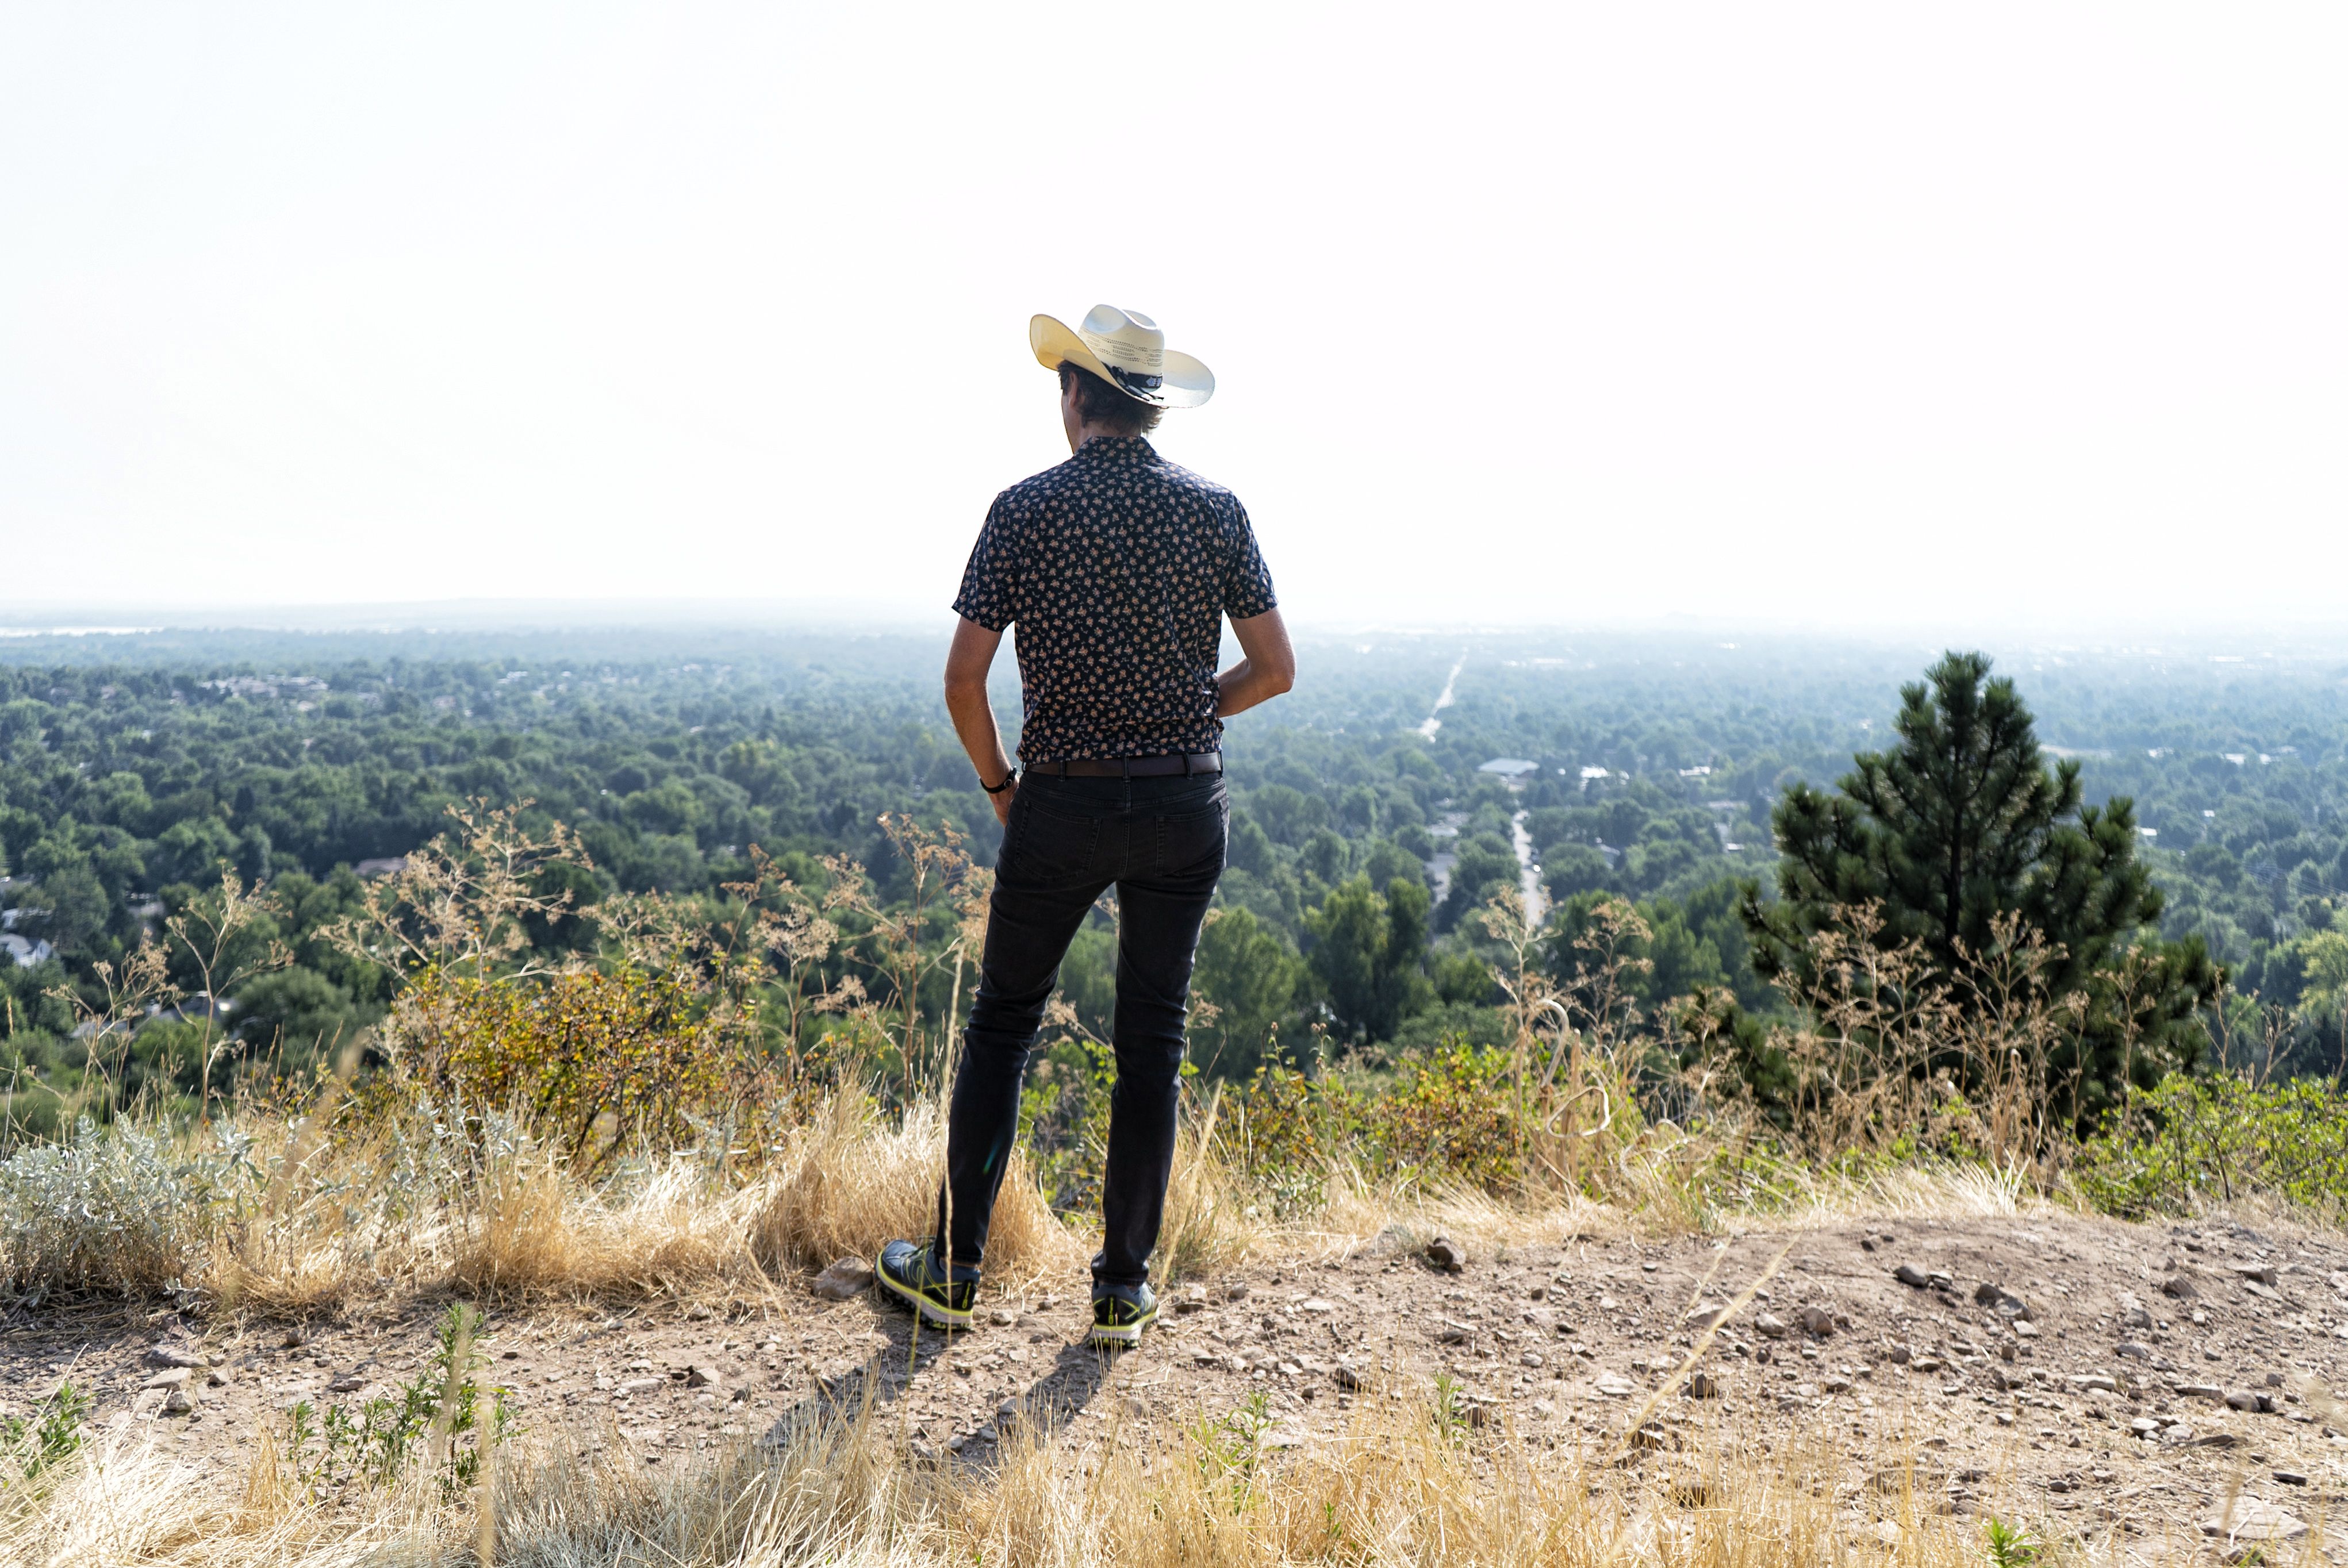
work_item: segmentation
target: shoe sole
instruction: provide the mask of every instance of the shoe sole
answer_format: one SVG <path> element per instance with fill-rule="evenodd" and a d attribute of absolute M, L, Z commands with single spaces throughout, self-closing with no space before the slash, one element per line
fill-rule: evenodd
<path fill-rule="evenodd" d="M 1117 1326 L 1107 1326 L 1096 1323 L 1090 1331 L 1089 1343 L 1097 1346 L 1130 1347 L 1139 1344 L 1144 1329 L 1153 1324 L 1158 1314 L 1154 1307 L 1148 1314 L 1129 1323 Z"/>
<path fill-rule="evenodd" d="M 974 1313 L 970 1311 L 958 1312 L 942 1305 L 900 1283 L 875 1261 L 875 1279 L 885 1292 L 911 1309 L 923 1321 L 936 1327 L 952 1329 L 969 1329 L 974 1322 Z"/>

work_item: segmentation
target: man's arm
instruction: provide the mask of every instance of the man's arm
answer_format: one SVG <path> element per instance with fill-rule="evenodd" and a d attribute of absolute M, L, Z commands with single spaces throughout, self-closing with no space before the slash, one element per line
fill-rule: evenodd
<path fill-rule="evenodd" d="M 1296 667 L 1293 651 L 1280 612 L 1276 608 L 1259 615 L 1229 622 L 1244 657 L 1216 677 L 1220 694 L 1216 716 L 1227 718 L 1292 689 Z"/>
<path fill-rule="evenodd" d="M 988 672 L 1003 635 L 965 618 L 959 620 L 948 655 L 944 675 L 944 697 L 953 724 L 983 785 L 998 785 L 1014 777 L 1014 769 L 1004 751 L 987 693 Z M 1006 821 L 1014 789 L 990 794 L 998 821 Z"/>

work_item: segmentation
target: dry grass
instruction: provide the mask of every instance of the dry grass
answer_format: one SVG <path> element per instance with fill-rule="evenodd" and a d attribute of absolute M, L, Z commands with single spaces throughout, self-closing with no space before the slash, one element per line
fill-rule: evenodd
<path fill-rule="evenodd" d="M 751 1245 L 757 1257 L 777 1267 L 820 1267 L 844 1255 L 870 1259 L 889 1239 L 926 1237 L 934 1228 L 938 1187 L 944 1163 L 944 1118 L 935 1102 L 919 1101 L 891 1125 L 862 1093 L 847 1091 L 829 1097 L 790 1142 L 750 1224 Z M 1083 1246 L 1049 1211 L 1021 1151 L 1005 1174 L 991 1223 L 987 1250 L 989 1280 L 1016 1288 L 1082 1264 Z"/>
<path fill-rule="evenodd" d="M 1107 1433 L 1085 1449 L 1040 1430 L 1012 1434 L 989 1469 L 918 1460 L 867 1409 L 806 1421 L 774 1450 L 740 1450 L 700 1467 L 652 1471 L 555 1445 L 510 1445 L 493 1491 L 442 1499 L 420 1479 L 353 1494 L 339 1507 L 311 1507 L 278 1474 L 274 1449 L 256 1443 L 250 1482 L 233 1501 L 206 1502 L 149 1451 L 102 1446 L 43 1484 L 0 1492 L 0 1568 L 71 1563 L 451 1564 L 478 1562 L 478 1542 L 497 1563 L 737 1568 L 814 1563 L 1151 1568 L 1170 1564 L 1401 1563 L 1773 1568 L 1849 1561 L 1902 1568 L 1947 1568 L 1981 1560 L 1978 1522 L 1934 1513 L 1919 1488 L 1900 1483 L 1897 1441 L 1875 1452 L 1871 1470 L 1893 1460 L 1891 1484 L 1852 1495 L 1842 1483 L 1849 1459 L 1823 1430 L 1764 1446 L 1748 1430 L 1691 1420 L 1667 1428 L 1670 1450 L 1625 1467 L 1607 1433 L 1586 1433 L 1574 1447 L 1443 1424 L 1424 1389 L 1362 1399 L 1351 1430 L 1322 1445 L 1280 1452 L 1231 1417 Z"/>

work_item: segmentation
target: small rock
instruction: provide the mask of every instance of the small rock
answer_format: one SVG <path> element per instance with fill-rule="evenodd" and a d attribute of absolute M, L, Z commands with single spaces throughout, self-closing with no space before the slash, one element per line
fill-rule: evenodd
<path fill-rule="evenodd" d="M 2232 1272 L 2239 1277 L 2245 1280 L 2253 1280 L 2270 1286 L 2275 1286 L 2279 1281 L 2279 1270 L 2270 1264 L 2238 1263 L 2230 1266 Z"/>
<path fill-rule="evenodd" d="M 819 1298 L 837 1301 L 851 1299 L 871 1286 L 875 1272 L 869 1263 L 855 1257 L 844 1257 L 835 1261 L 819 1273 L 812 1283 L 811 1292 Z"/>
<path fill-rule="evenodd" d="M 211 1359 L 202 1354 L 160 1343 L 146 1353 L 145 1361 L 148 1366 L 170 1368 L 206 1369 L 211 1366 Z"/>
<path fill-rule="evenodd" d="M 1224 1300 L 1234 1303 L 1246 1299 L 1250 1292 L 1250 1287 L 1246 1283 L 1240 1281 L 1232 1281 L 1226 1286 L 1224 1291 Z"/>
<path fill-rule="evenodd" d="M 1174 1309 L 1178 1316 L 1189 1316 L 1203 1310 L 1208 1304 L 1203 1287 L 1195 1285 L 1185 1288 L 1175 1299 Z"/>
<path fill-rule="evenodd" d="M 2199 1294 L 2188 1277 L 2180 1273 L 2172 1275 L 2164 1279 L 2160 1287 L 2162 1294 L 2175 1299 L 2191 1299 Z"/>
<path fill-rule="evenodd" d="M 1699 1370 L 1693 1373 L 1683 1386 L 1683 1396 L 1700 1400 L 1718 1399 L 1721 1396 L 1721 1387 L 1718 1379 L 1707 1371 Z"/>
<path fill-rule="evenodd" d="M 2219 1431 L 2202 1435 L 2193 1440 L 2193 1446 L 2197 1447 L 2219 1449 L 2231 1449 L 2239 1445 L 2241 1440 L 2236 1433 Z"/>
<path fill-rule="evenodd" d="M 2173 1385 L 2173 1392 L 2179 1398 L 2199 1399 L 2218 1400 L 2223 1398 L 2224 1390 L 2213 1385 L 2181 1383 Z"/>
<path fill-rule="evenodd" d="M 2226 1394 L 2224 1401 L 2230 1408 L 2244 1412 L 2258 1413 L 2268 1411 L 2271 1407 L 2270 1399 L 2263 1394 L 2247 1390 L 2234 1390 Z"/>
<path fill-rule="evenodd" d="M 722 1385 L 723 1376 L 719 1369 L 711 1366 L 697 1364 L 688 1367 L 685 1379 L 687 1386 L 693 1388 L 715 1388 Z"/>
<path fill-rule="evenodd" d="M 2225 1538 L 2230 1543 L 2294 1540 L 2307 1532 L 2308 1525 L 2280 1508 L 2254 1498 L 2237 1496 L 2223 1514 L 2200 1525 L 2202 1534 Z"/>
<path fill-rule="evenodd" d="M 162 1413 L 169 1415 L 184 1415 L 192 1413 L 197 1408 L 196 1401 L 185 1386 L 172 1388 L 162 1407 Z"/>
<path fill-rule="evenodd" d="M 1805 1333 L 1813 1337 L 1821 1338 L 1829 1337 L 1834 1333 L 1836 1326 L 1833 1316 L 1825 1309 L 1815 1306 L 1807 1306 L 1798 1309 L 1797 1316 Z"/>
<path fill-rule="evenodd" d="M 193 1374 L 191 1368 L 175 1368 L 158 1372 L 148 1378 L 141 1385 L 142 1389 L 177 1389 L 185 1385 Z"/>
<path fill-rule="evenodd" d="M 1429 1265 L 1446 1273 L 1456 1274 L 1463 1273 L 1468 1259 L 1466 1251 L 1447 1238 L 1438 1236 L 1429 1243 L 1424 1253 Z"/>
<path fill-rule="evenodd" d="M 1862 1236 L 1859 1240 L 1859 1245 L 1864 1252 L 1872 1253 L 1877 1250 L 1877 1244 L 1872 1236 Z"/>
<path fill-rule="evenodd" d="M 1362 1372 L 1352 1367 L 1341 1364 L 1334 1368 L 1334 1379 L 1340 1389 L 1351 1392 L 1358 1392 L 1366 1386 L 1366 1378 Z"/>
<path fill-rule="evenodd" d="M 281 1348 L 287 1349 L 300 1348 L 306 1344 L 309 1337 L 305 1326 L 296 1325 L 286 1331 L 281 1341 Z"/>
<path fill-rule="evenodd" d="M 2149 1347 L 2137 1342 L 2123 1342 L 2115 1347 L 2115 1354 L 2120 1358 L 2148 1361 L 2152 1358 L 2152 1352 Z"/>
<path fill-rule="evenodd" d="M 1903 1263 L 1893 1269 L 1893 1276 L 1900 1282 L 1911 1287 L 1920 1289 L 1927 1287 L 1931 1282 L 1931 1277 L 1925 1271 L 1911 1264 Z"/>
<path fill-rule="evenodd" d="M 2267 1388 L 2282 1388 L 2285 1380 L 2281 1372 L 2270 1370 L 2265 1376 L 2264 1382 Z"/>
<path fill-rule="evenodd" d="M 668 1380 L 660 1377 L 641 1377 L 622 1381 L 615 1391 L 633 1395 L 664 1388 Z"/>
<path fill-rule="evenodd" d="M 1888 1359 L 1898 1365 L 1906 1365 L 1911 1360 L 1911 1352 L 1907 1346 L 1894 1346 L 1888 1354 Z"/>
<path fill-rule="evenodd" d="M 716 1314 L 715 1308 L 705 1303 L 697 1303 L 688 1308 L 685 1316 L 689 1321 L 707 1321 L 715 1317 Z"/>
<path fill-rule="evenodd" d="M 1754 1331 L 1763 1337 L 1772 1339 L 1785 1337 L 1789 1327 L 1773 1314 L 1765 1311 L 1756 1315 L 1754 1320 Z"/>
<path fill-rule="evenodd" d="M 1002 1327 L 1014 1327 L 1017 1321 L 1017 1316 L 1014 1311 L 1005 1308 L 998 1308 L 992 1311 L 989 1316 L 989 1321 L 992 1326 Z"/>
<path fill-rule="evenodd" d="M 1438 1320 L 1437 1337 L 1441 1343 L 1454 1345 L 1468 1344 L 1473 1338 L 1473 1330 L 1469 1326 L 1448 1319 Z"/>
<path fill-rule="evenodd" d="M 329 1391 L 342 1393 L 352 1393 L 361 1391 L 366 1385 L 366 1379 L 363 1374 L 354 1372 L 338 1378 L 328 1385 Z"/>
<path fill-rule="evenodd" d="M 1620 1399 L 1628 1397 L 1634 1392 L 1634 1385 L 1618 1374 L 1608 1372 L 1596 1378 L 1595 1386 L 1600 1393 L 1609 1398 Z"/>
<path fill-rule="evenodd" d="M 2025 1339 L 2033 1339 L 2040 1337 L 2040 1330 L 2034 1323 L 2027 1319 L 2018 1319 L 2012 1324 L 2013 1332 L 2019 1337 Z"/>
<path fill-rule="evenodd" d="M 1897 1548 L 1904 1539 L 1905 1532 L 1901 1525 L 1892 1520 L 1883 1520 L 1876 1522 L 1871 1528 L 1871 1532 L 1878 1542 L 1886 1548 Z"/>
<path fill-rule="evenodd" d="M 2158 1440 L 2166 1446 L 2179 1447 L 2190 1444 L 2195 1440 L 2195 1434 L 2191 1427 L 2179 1423 L 2164 1428 L 2158 1434 Z"/>
<path fill-rule="evenodd" d="M 1835 1395 L 1848 1392 L 1852 1386 L 1851 1379 L 1838 1376 L 1830 1376 L 1823 1379 L 1820 1385 L 1823 1392 L 1828 1395 Z"/>
<path fill-rule="evenodd" d="M 2160 1424 L 2156 1419 L 2146 1417 L 2139 1417 L 2131 1420 L 2130 1429 L 2139 1438 L 2156 1434 L 2160 1429 Z"/>
<path fill-rule="evenodd" d="M 1301 1305 L 1301 1310 L 1308 1314 L 1320 1315 L 1328 1315 L 1336 1312 L 1335 1305 L 1324 1299 L 1314 1298 L 1307 1300 Z"/>
<path fill-rule="evenodd" d="M 2071 1385 L 2083 1390 L 2098 1390 L 2106 1392 L 2116 1392 L 2117 1386 L 2114 1378 L 2108 1376 L 2100 1374 L 2073 1375 L 2068 1380 Z"/>
<path fill-rule="evenodd" d="M 1539 1368 L 1544 1365 L 1544 1359 L 1539 1352 L 1526 1351 L 1519 1358 L 1520 1365 L 1529 1368 Z"/>
<path fill-rule="evenodd" d="M 2274 1480 L 2281 1484 L 2293 1486 L 2303 1487 L 2309 1484 L 2309 1477 L 2304 1473 L 2288 1470 L 2277 1470 L 2272 1472 Z"/>
<path fill-rule="evenodd" d="M 1634 1430 L 1631 1435 L 1631 1446 L 1635 1449 L 1649 1451 L 1663 1451 L 1676 1446 L 1675 1440 L 1667 1430 L 1653 1422 Z"/>
<path fill-rule="evenodd" d="M 2138 1304 L 2127 1308 L 2123 1319 L 2125 1326 L 2133 1328 L 2151 1328 L 2155 1323 L 2147 1308 Z"/>

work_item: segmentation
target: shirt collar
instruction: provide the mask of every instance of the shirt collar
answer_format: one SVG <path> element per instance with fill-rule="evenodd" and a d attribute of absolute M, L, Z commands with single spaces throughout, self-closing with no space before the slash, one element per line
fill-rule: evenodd
<path fill-rule="evenodd" d="M 1158 456 L 1147 437 L 1139 436 L 1095 436 L 1084 443 L 1075 455 L 1077 460 L 1089 464 L 1117 465 L 1138 465 L 1156 461 Z"/>

